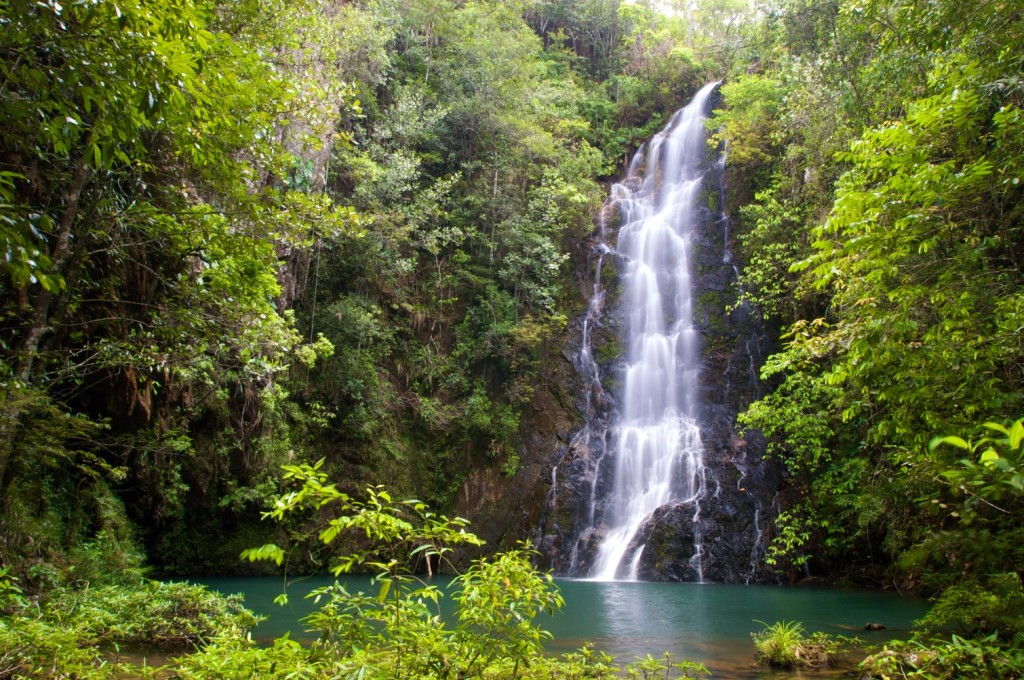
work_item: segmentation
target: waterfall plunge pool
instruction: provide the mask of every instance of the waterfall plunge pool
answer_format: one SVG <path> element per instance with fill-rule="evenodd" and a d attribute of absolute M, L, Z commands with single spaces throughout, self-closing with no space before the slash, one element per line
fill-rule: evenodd
<path fill-rule="evenodd" d="M 799 621 L 810 631 L 858 637 L 870 646 L 908 634 L 913 621 L 922 617 L 929 608 L 927 600 L 884 592 L 812 587 L 635 582 L 604 582 L 557 579 L 557 584 L 567 604 L 552 617 L 541 615 L 537 622 L 554 636 L 547 649 L 559 654 L 576 650 L 588 640 L 623 664 L 648 655 L 659 657 L 668 650 L 676 658 L 704 663 L 712 673 L 712 680 L 724 680 L 843 677 L 847 669 L 824 672 L 773 671 L 755 664 L 755 649 L 750 634 L 763 628 L 760 622 Z M 282 592 L 283 580 L 275 577 L 223 578 L 195 579 L 220 593 L 244 593 L 247 607 L 268 618 L 253 631 L 253 638 L 264 644 L 289 631 L 293 639 L 312 640 L 300 619 L 315 610 L 312 601 L 303 598 L 310 590 L 334 582 L 329 576 L 295 579 L 288 585 L 289 605 L 281 607 L 272 600 Z M 344 578 L 350 590 L 370 591 L 370 577 L 352 576 Z M 865 623 L 883 624 L 887 630 L 863 631 Z"/>

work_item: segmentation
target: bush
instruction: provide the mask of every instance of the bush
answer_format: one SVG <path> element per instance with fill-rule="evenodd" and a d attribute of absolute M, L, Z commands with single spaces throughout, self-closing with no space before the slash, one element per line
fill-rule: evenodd
<path fill-rule="evenodd" d="M 13 617 L 0 620 L 0 678 L 34 678 L 69 677 L 86 679 L 112 677 L 111 669 L 105 666 L 103 656 L 97 647 L 79 647 L 78 632 L 40 619 L 25 617 Z"/>
<path fill-rule="evenodd" d="M 82 643 L 91 645 L 120 644 L 178 649 L 196 648 L 214 637 L 228 635 L 243 635 L 257 622 L 257 618 L 242 606 L 241 595 L 221 596 L 201 586 L 183 583 L 166 583 L 147 581 L 136 587 L 108 586 L 80 591 L 64 590 L 58 593 L 45 608 L 45 616 L 77 632 Z"/>
<path fill-rule="evenodd" d="M 315 660 L 312 651 L 285 637 L 275 640 L 273 647 L 260 647 L 247 638 L 226 636 L 215 640 L 197 652 L 175 660 L 174 677 L 184 680 L 205 680 L 209 678 L 217 678 L 221 680 L 247 680 L 254 678 L 292 677 L 297 678 L 326 678 L 337 677 L 328 666 Z"/>
<path fill-rule="evenodd" d="M 847 638 L 843 636 L 832 636 L 819 632 L 806 637 L 803 625 L 798 622 L 781 621 L 771 625 L 765 624 L 762 631 L 751 634 L 757 649 L 758 660 L 770 666 L 780 668 L 822 668 L 830 666 L 844 649 L 859 641 L 854 638 Z"/>
<path fill-rule="evenodd" d="M 1024 644 L 1024 592 L 1019 575 L 1015 573 L 993 575 L 984 582 L 970 579 L 947 589 L 938 597 L 934 606 L 918 624 L 926 631 L 932 632 L 951 629 L 957 631 L 961 636 L 978 638 L 989 635 L 994 635 L 1005 643 L 1013 642 L 1019 645 Z"/>
<path fill-rule="evenodd" d="M 89 589 L 59 588 L 39 606 L 32 605 L 18 594 L 8 579 L 0 579 L 0 596 L 6 588 L 10 616 L 0 621 L 0 677 L 47 677 L 98 678 L 134 676 L 143 669 L 132 669 L 126 664 L 111 663 L 103 656 L 102 649 L 124 645 L 194 650 L 217 636 L 241 640 L 258 619 L 242 607 L 240 596 L 223 597 L 200 586 L 181 583 L 138 582 L 134 585 L 112 585 Z"/>
<path fill-rule="evenodd" d="M 918 624 L 920 628 L 911 641 L 895 641 L 885 645 L 881 651 L 864 660 L 860 666 L 873 678 L 900 677 L 911 674 L 937 680 L 958 678 L 1015 679 L 1024 677 L 1024 593 L 1018 573 L 995 574 L 982 581 L 970 579 L 947 589 L 937 598 L 934 607 Z M 958 632 L 947 639 L 950 629 Z"/>
<path fill-rule="evenodd" d="M 993 635 L 980 639 L 967 639 L 954 635 L 947 641 L 933 640 L 926 643 L 919 640 L 889 642 L 880 652 L 866 658 L 859 666 L 865 678 L 879 678 L 885 680 L 892 678 L 919 677 L 931 680 L 952 680 L 967 679 L 990 680 L 1016 680 L 1024 676 L 1024 649 L 1000 646 Z"/>

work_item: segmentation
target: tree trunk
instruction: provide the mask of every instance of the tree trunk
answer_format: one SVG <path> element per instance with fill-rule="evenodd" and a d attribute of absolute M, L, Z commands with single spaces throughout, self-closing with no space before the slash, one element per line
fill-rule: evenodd
<path fill-rule="evenodd" d="M 89 176 L 86 164 L 85 151 L 74 164 L 67 204 L 59 220 L 55 244 L 51 256 L 52 264 L 50 273 L 60 276 L 72 253 L 71 232 L 79 210 L 81 196 Z M 49 328 L 48 319 L 53 293 L 45 287 L 41 286 L 33 307 L 33 313 L 20 350 L 20 358 L 16 377 L 22 382 L 28 385 L 40 341 Z"/>
<path fill-rule="evenodd" d="M 33 306 L 33 311 L 20 348 L 18 363 L 13 384 L 9 386 L 0 406 L 4 410 L 0 415 L 0 502 L 5 496 L 6 490 L 12 480 L 14 441 L 21 425 L 23 415 L 28 403 L 35 397 L 21 391 L 30 385 L 35 360 L 41 340 L 49 329 L 48 320 L 55 293 L 40 284 Z M 74 163 L 66 205 L 57 224 L 56 240 L 51 255 L 51 266 L 50 275 L 60 276 L 70 260 L 73 252 L 72 230 L 79 212 L 82 194 L 89 178 L 85 155 L 91 138 L 91 132 L 83 147 L 82 153 Z"/>

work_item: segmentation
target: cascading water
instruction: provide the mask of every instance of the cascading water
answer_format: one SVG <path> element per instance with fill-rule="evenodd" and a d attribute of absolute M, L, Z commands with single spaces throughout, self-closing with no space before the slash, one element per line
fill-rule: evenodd
<path fill-rule="evenodd" d="M 699 504 L 707 489 L 704 449 L 697 421 L 700 405 L 700 367 L 699 334 L 694 325 L 693 234 L 698 215 L 706 150 L 704 121 L 715 82 L 701 89 L 688 106 L 676 113 L 667 127 L 648 144 L 644 177 L 631 177 L 613 189 L 612 196 L 622 218 L 616 249 L 622 263 L 623 302 L 626 312 L 626 369 L 621 394 L 619 418 L 612 431 L 615 441 L 613 485 L 602 520 L 606 528 L 590 576 L 596 579 L 637 579 L 637 566 L 644 547 L 637 539 L 639 529 L 656 510 L 668 504 L 695 503 L 695 520 L 699 518 Z M 691 563 L 699 579 L 703 581 L 701 535 L 696 529 Z M 643 148 L 632 165 L 636 174 Z"/>
<path fill-rule="evenodd" d="M 564 575 L 594 579 L 748 582 L 773 579 L 763 559 L 769 532 L 761 532 L 779 511 L 773 501 L 781 485 L 781 472 L 775 462 L 764 460 L 764 437 L 736 431 L 736 415 L 761 395 L 756 369 L 771 346 L 756 310 L 744 302 L 731 252 L 724 156 L 707 149 L 704 128 L 717 83 L 705 87 L 631 161 L 625 179 L 613 186 L 601 215 L 581 277 L 589 284 L 589 303 L 562 351 L 574 370 L 562 374 L 575 395 L 579 429 L 556 431 L 545 461 L 552 466 L 550 485 L 537 520 L 535 538 L 541 563 Z"/>

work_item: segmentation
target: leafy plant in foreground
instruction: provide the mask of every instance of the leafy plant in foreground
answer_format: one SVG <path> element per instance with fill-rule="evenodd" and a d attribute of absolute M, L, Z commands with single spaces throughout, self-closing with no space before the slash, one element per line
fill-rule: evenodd
<path fill-rule="evenodd" d="M 475 560 L 465 572 L 455 578 L 447 591 L 416 576 L 416 567 L 431 573 L 439 568 L 455 570 L 450 558 L 457 545 L 479 546 L 483 541 L 466 530 L 467 520 L 436 515 L 418 501 L 395 502 L 382 487 L 367 488 L 363 499 L 353 498 L 330 483 L 321 463 L 284 467 L 285 478 L 299 483 L 299 489 L 281 496 L 264 516 L 279 519 L 304 510 L 339 512 L 318 534 L 324 545 L 344 544 L 331 569 L 336 576 L 362 569 L 376 570 L 371 593 L 351 592 L 340 582 L 315 590 L 309 595 L 323 605 L 305 621 L 319 633 L 319 640 L 309 649 L 305 669 L 310 677 L 437 678 L 605 678 L 621 672 L 606 655 L 597 655 L 588 647 L 561 660 L 544 656 L 542 643 L 552 636 L 534 622 L 541 612 L 552 614 L 564 604 L 551 576 L 537 572 L 530 563 L 532 552 L 528 545 L 485 560 Z M 668 678 L 672 668 L 697 678 L 708 673 L 705 667 L 690 662 L 672 663 L 649 657 L 625 669 L 631 678 Z M 292 658 L 299 651 L 281 639 L 275 649 L 259 652 L 234 645 L 237 653 L 250 659 L 252 665 L 224 677 L 242 677 L 277 652 Z M 285 551 L 274 544 L 244 551 L 243 558 L 284 562 Z M 202 658 L 221 665 L 224 659 L 210 647 L 200 657 L 183 661 L 185 665 L 209 670 Z M 456 605 L 454 617 L 441 618 L 440 602 L 448 596 Z"/>
<path fill-rule="evenodd" d="M 925 506 L 943 514 L 948 528 L 929 537 L 903 559 L 904 566 L 919 566 L 930 558 L 958 568 L 957 583 L 950 585 L 937 597 L 934 607 L 917 625 L 921 628 L 910 642 L 893 641 L 861 664 L 871 677 L 982 678 L 1019 678 L 1024 672 L 1024 595 L 1020 572 L 1020 519 L 1024 511 L 1024 485 L 1021 474 L 1021 456 L 1024 451 L 1024 418 L 1005 424 L 985 422 L 980 437 L 943 436 L 933 439 L 929 448 L 934 458 L 928 463 L 939 483 L 931 494 L 921 499 Z M 954 462 L 945 455 L 951 450 L 966 456 Z"/>
<path fill-rule="evenodd" d="M 854 638 L 847 638 L 843 636 L 831 636 L 821 632 L 805 635 L 805 629 L 800 622 L 779 621 L 771 625 L 760 622 L 765 626 L 763 630 L 752 634 L 759 661 L 774 667 L 785 668 L 824 668 L 832 664 L 844 648 L 858 641 Z"/>
<path fill-rule="evenodd" d="M 26 602 L 9 578 L 0 576 L 0 594 L 7 590 L 9 616 L 0 618 L 0 677 L 69 677 L 80 678 L 135 677 L 143 669 L 130 669 L 124 664 L 108 660 L 102 650 L 129 645 L 133 647 L 194 650 L 216 637 L 242 640 L 256 620 L 252 613 L 242 608 L 239 596 L 223 597 L 199 585 L 145 581 L 88 588 L 56 587 L 37 603 Z"/>
<path fill-rule="evenodd" d="M 648 654 L 626 668 L 626 678 L 638 678 L 644 680 L 669 680 L 673 669 L 678 670 L 680 674 L 676 676 L 683 679 L 692 678 L 697 680 L 703 676 L 711 676 L 707 668 L 702 664 L 689 661 L 672 662 L 670 653 L 666 651 L 661 659 Z"/>
<path fill-rule="evenodd" d="M 933 680 L 950 680 L 963 678 L 991 680 L 1010 680 L 1021 677 L 1024 672 L 1024 653 L 1019 649 L 1007 649 L 996 642 L 994 635 L 979 639 L 970 639 L 952 635 L 948 641 L 936 641 L 926 642 L 916 639 L 908 641 L 893 641 L 887 644 L 882 651 L 867 658 L 860 665 L 864 678 L 879 678 L 883 680 L 912 677 Z"/>
<path fill-rule="evenodd" d="M 336 576 L 359 569 L 375 570 L 376 594 L 351 593 L 340 583 L 315 590 L 310 596 L 325 603 L 307 622 L 320 632 L 320 648 L 329 650 L 346 671 L 384 677 L 475 677 L 498 665 L 512 664 L 508 672 L 514 677 L 541 653 L 541 642 L 551 636 L 532 622 L 541 611 L 552 613 L 564 603 L 548 576 L 540 575 L 530 567 L 528 549 L 508 552 L 489 562 L 475 562 L 467 572 L 456 579 L 453 599 L 459 605 L 455 627 L 449 631 L 441 618 L 439 604 L 444 595 L 441 589 L 414 576 L 413 569 L 418 563 L 429 566 L 446 560 L 455 545 L 480 545 L 483 541 L 465 530 L 466 520 L 435 515 L 418 501 L 393 502 L 388 493 L 379 487 L 366 489 L 366 500 L 357 500 L 338 490 L 321 470 L 322 461 L 315 465 L 285 466 L 285 478 L 301 482 L 301 488 L 278 499 L 267 516 L 279 519 L 300 509 L 333 505 L 342 511 L 318 535 L 326 546 L 344 538 L 357 538 L 331 567 Z M 283 560 L 283 551 L 274 545 L 243 552 L 243 558 Z"/>

